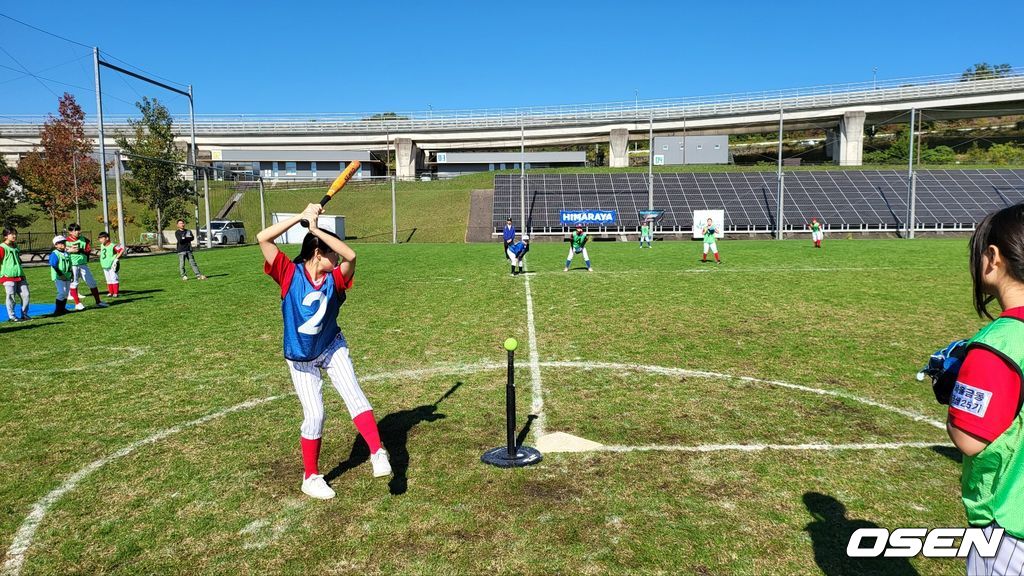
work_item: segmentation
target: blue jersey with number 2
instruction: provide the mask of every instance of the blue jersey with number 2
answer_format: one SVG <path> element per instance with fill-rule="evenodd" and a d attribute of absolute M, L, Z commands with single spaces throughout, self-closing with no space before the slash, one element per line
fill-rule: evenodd
<path fill-rule="evenodd" d="M 295 265 L 279 254 L 278 260 L 268 272 L 282 286 L 282 300 L 281 307 L 284 326 L 283 337 L 284 357 L 293 361 L 311 361 L 321 355 L 341 333 L 337 320 L 338 313 L 346 298 L 345 289 L 351 286 L 337 270 L 324 276 L 319 284 L 315 284 L 309 277 L 303 265 Z"/>

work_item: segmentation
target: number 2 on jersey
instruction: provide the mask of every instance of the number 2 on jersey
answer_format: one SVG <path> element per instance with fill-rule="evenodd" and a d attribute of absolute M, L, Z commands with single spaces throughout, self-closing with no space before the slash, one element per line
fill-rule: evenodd
<path fill-rule="evenodd" d="M 299 333 L 310 335 L 315 335 L 320 333 L 322 329 L 321 322 L 322 321 L 327 309 L 325 305 L 327 301 L 327 296 L 323 293 L 319 291 L 314 291 L 307 294 L 302 302 L 303 306 L 312 306 L 317 303 L 317 308 L 312 317 L 311 317 L 297 329 Z"/>

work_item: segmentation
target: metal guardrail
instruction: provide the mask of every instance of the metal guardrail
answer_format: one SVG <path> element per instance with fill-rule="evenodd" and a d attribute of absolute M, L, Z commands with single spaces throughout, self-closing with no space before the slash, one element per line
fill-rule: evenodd
<path fill-rule="evenodd" d="M 413 131 L 425 132 L 464 129 L 469 130 L 586 124 L 612 121 L 646 123 L 652 116 L 656 120 L 691 119 L 752 113 L 775 113 L 780 108 L 791 111 L 854 105 L 878 104 L 943 97 L 1024 91 L 1024 74 L 1014 68 L 1012 73 L 996 78 L 964 80 L 960 74 L 908 78 L 882 81 L 827 85 L 802 88 L 685 98 L 537 107 L 403 112 L 293 115 L 197 115 L 196 134 L 325 133 L 397 133 Z M 7 117 L 19 120 L 20 124 L 0 124 L 0 135 L 35 135 L 44 119 L 37 116 Z M 116 132 L 119 125 L 126 126 L 129 116 L 108 116 L 105 125 Z M 187 131 L 188 117 L 175 117 L 175 126 L 180 131 Z"/>

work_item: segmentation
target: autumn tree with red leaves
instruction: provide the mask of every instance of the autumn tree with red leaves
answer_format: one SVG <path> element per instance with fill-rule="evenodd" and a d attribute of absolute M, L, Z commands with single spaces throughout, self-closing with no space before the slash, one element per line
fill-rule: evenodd
<path fill-rule="evenodd" d="M 72 94 L 65 92 L 59 100 L 58 116 L 49 115 L 40 133 L 41 149 L 36 147 L 19 163 L 18 172 L 25 186 L 26 199 L 50 217 L 55 235 L 58 229 L 57 221 L 67 219 L 76 206 L 76 189 L 78 205 L 85 207 L 94 206 L 99 199 L 99 164 L 90 155 L 93 149 L 92 140 L 86 137 L 84 125 L 85 115 Z"/>

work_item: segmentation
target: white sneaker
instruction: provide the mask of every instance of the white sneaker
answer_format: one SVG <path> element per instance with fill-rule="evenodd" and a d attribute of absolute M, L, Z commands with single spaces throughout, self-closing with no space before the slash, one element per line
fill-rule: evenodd
<path fill-rule="evenodd" d="M 377 452 L 370 456 L 374 478 L 388 476 L 392 475 L 392 469 L 389 460 L 389 456 L 386 450 L 381 447 Z"/>
<path fill-rule="evenodd" d="M 101 302 L 97 304 L 97 307 L 102 308 L 103 308 L 109 307 L 109 304 L 101 301 Z"/>
<path fill-rule="evenodd" d="M 75 305 L 74 309 L 77 311 L 81 311 L 85 309 L 85 305 L 81 303 L 79 303 Z"/>
<path fill-rule="evenodd" d="M 335 497 L 335 491 L 328 486 L 322 475 L 314 474 L 305 479 L 302 483 L 301 489 L 303 493 L 316 499 L 327 500 Z"/>

